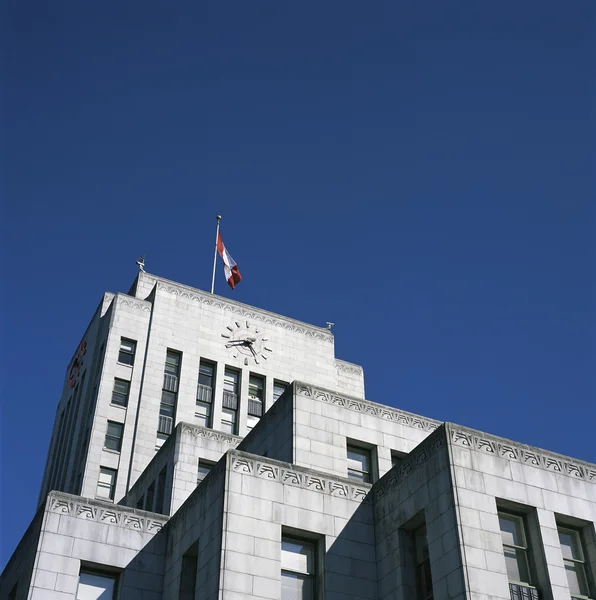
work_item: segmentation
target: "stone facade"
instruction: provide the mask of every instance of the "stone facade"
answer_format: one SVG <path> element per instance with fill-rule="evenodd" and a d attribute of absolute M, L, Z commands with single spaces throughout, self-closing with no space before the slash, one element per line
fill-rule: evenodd
<path fill-rule="evenodd" d="M 414 600 L 432 597 L 436 600 L 492 600 L 596 598 L 596 466 L 450 423 L 443 423 L 365 400 L 362 368 L 335 358 L 331 332 L 141 273 L 128 294 L 105 294 L 69 366 L 55 424 L 38 512 L 0 578 L 0 599 L 76 600 L 98 576 L 113 583 L 118 600 L 274 600 L 290 597 L 281 593 L 288 581 L 287 540 L 306 544 L 312 557 L 308 573 L 298 576 L 314 586 L 310 598 L 330 600 Z M 176 416 L 171 433 L 162 444 L 157 433 L 167 349 L 181 353 Z M 199 361 L 208 359 L 216 368 L 211 426 L 199 425 L 195 414 Z M 225 367 L 240 372 L 238 436 L 222 430 Z M 560 531 L 575 534 L 584 554 L 571 570 L 582 568 L 587 578 L 581 594 L 571 589 L 570 562 L 561 544 Z M 514 578 L 503 531 L 507 519 L 524 529 L 517 555 L 527 558 L 528 574 Z M 250 431 L 247 405 L 250 373 L 263 377 L 265 414 Z M 225 343 L 241 330 L 268 338 L 260 360 Z M 100 468 L 118 470 L 112 501 L 96 497 Z M 120 450 L 105 448 L 107 422 L 123 424 Z M 112 402 L 114 378 L 130 382 L 127 406 Z M 132 367 L 119 361 L 121 338 L 137 342 Z M 273 386 L 278 381 L 288 385 L 274 403 Z M 354 466 L 354 453 L 363 460 L 361 470 Z"/>

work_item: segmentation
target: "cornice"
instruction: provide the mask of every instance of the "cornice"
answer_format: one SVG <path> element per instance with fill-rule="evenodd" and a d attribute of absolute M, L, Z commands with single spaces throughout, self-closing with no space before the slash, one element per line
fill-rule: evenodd
<path fill-rule="evenodd" d="M 373 487 L 375 501 L 380 500 L 394 489 L 400 484 L 414 471 L 426 462 L 445 447 L 445 435 L 444 426 L 440 426 L 438 430 L 433 433 L 411 451 L 409 455 L 403 459 L 380 479 Z"/>
<path fill-rule="evenodd" d="M 116 300 L 118 305 L 121 305 L 146 312 L 151 312 L 151 303 L 121 294 L 116 294 Z"/>
<path fill-rule="evenodd" d="M 495 456 L 546 470 L 557 474 L 564 475 L 596 484 L 596 465 L 569 457 L 526 445 L 493 435 L 449 423 L 448 427 L 450 440 L 453 445 L 464 447 L 468 449 L 495 455 Z"/>
<path fill-rule="evenodd" d="M 350 479 L 335 477 L 308 469 L 298 467 L 289 463 L 261 457 L 237 450 L 230 451 L 230 469 L 235 472 L 253 476 L 271 481 L 277 481 L 282 484 L 300 488 L 328 495 L 360 502 L 367 502 L 369 493 L 372 486 L 364 483 L 356 485 Z"/>
<path fill-rule="evenodd" d="M 246 305 L 214 295 L 171 282 L 166 282 L 156 278 L 158 290 L 197 302 L 204 305 L 222 309 L 251 320 L 271 325 L 329 343 L 333 343 L 333 335 L 325 329 L 299 322 L 289 318 L 280 316 L 260 309 L 256 310 Z"/>
<path fill-rule="evenodd" d="M 89 520 L 108 525 L 113 525 L 144 533 L 155 534 L 160 531 L 168 520 L 167 516 L 135 509 L 100 501 L 57 492 L 51 492 L 48 497 L 46 511 L 76 518 Z"/>
<path fill-rule="evenodd" d="M 342 396 L 331 390 L 324 389 L 300 382 L 296 382 L 297 393 L 324 402 L 340 406 L 347 409 L 384 419 L 410 427 L 430 432 L 436 430 L 441 424 L 441 422 L 372 402 L 347 396 Z"/>
<path fill-rule="evenodd" d="M 235 447 L 244 439 L 238 436 L 230 435 L 207 428 L 187 423 L 182 423 L 182 432 L 190 435 L 194 437 L 198 437 L 228 444 Z"/>
<path fill-rule="evenodd" d="M 339 359 L 335 359 L 335 367 L 337 370 L 351 374 L 362 375 L 363 371 L 362 366 Z"/>

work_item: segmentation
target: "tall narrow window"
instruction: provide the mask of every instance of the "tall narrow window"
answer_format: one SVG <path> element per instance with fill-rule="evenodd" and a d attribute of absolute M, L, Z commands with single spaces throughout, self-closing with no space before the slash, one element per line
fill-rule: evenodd
<path fill-rule="evenodd" d="M 113 390 L 112 395 L 111 403 L 116 405 L 126 407 L 128 402 L 130 382 L 122 379 L 115 378 Z"/>
<path fill-rule="evenodd" d="M 224 382 L 223 401 L 221 423 L 221 429 L 226 432 L 233 434 L 237 433 L 238 390 L 239 384 L 239 372 L 231 369 L 226 369 L 224 373 Z"/>
<path fill-rule="evenodd" d="M 76 597 L 76 600 L 114 600 L 117 586 L 117 575 L 102 573 L 95 571 L 88 571 L 82 569 L 80 573 Z"/>
<path fill-rule="evenodd" d="M 132 366 L 134 362 L 134 360 L 136 349 L 136 341 L 124 338 L 121 338 L 118 360 L 120 363 Z"/>
<path fill-rule="evenodd" d="M 117 470 L 105 467 L 100 467 L 98 482 L 96 493 L 97 497 L 110 500 L 114 499 L 117 474 Z"/>
<path fill-rule="evenodd" d="M 417 600 L 433 600 L 434 597 L 433 592 L 427 536 L 426 525 L 424 524 L 413 532 L 416 578 Z"/>
<path fill-rule="evenodd" d="M 506 563 L 508 577 L 510 582 L 524 586 L 532 586 L 530 569 L 529 554 L 529 548 L 526 535 L 524 520 L 522 516 L 499 511 L 498 513 L 504 554 Z"/>
<path fill-rule="evenodd" d="M 153 507 L 155 494 L 155 486 L 156 482 L 154 480 L 147 489 L 145 510 L 149 511 L 153 511 Z"/>
<path fill-rule="evenodd" d="M 286 383 L 279 381 L 275 380 L 273 386 L 273 402 L 277 401 L 280 396 L 285 392 L 287 385 Z"/>
<path fill-rule="evenodd" d="M 371 450 L 348 444 L 347 449 L 348 477 L 354 479 L 367 483 L 372 482 L 371 463 Z"/>
<path fill-rule="evenodd" d="M 205 361 L 201 361 L 199 368 L 199 377 L 197 390 L 196 407 L 195 416 L 198 423 L 205 427 L 211 427 L 211 422 L 212 406 L 215 383 L 215 365 Z"/>
<path fill-rule="evenodd" d="M 179 595 L 179 600 L 194 600 L 196 591 L 197 570 L 198 556 L 198 540 L 186 551 L 182 557 L 181 566 L 180 584 Z"/>
<path fill-rule="evenodd" d="M 284 536 L 282 540 L 281 555 L 281 600 L 313 600 L 315 596 L 316 569 L 315 544 L 312 542 Z"/>
<path fill-rule="evenodd" d="M 181 354 L 172 350 L 168 350 L 166 356 L 164 376 L 158 426 L 158 434 L 169 435 L 172 431 L 175 421 L 179 374 L 181 359 Z"/>
<path fill-rule="evenodd" d="M 155 512 L 162 513 L 164 512 L 165 490 L 167 475 L 167 464 L 160 472 L 158 479 L 158 483 L 157 498 L 156 503 Z"/>
<path fill-rule="evenodd" d="M 263 413 L 264 380 L 264 378 L 258 375 L 250 374 L 249 379 L 248 402 L 248 411 L 247 424 L 249 429 L 252 429 L 259 421 Z"/>
<path fill-rule="evenodd" d="M 124 425 L 121 423 L 110 421 L 108 421 L 106 433 L 104 443 L 104 448 L 120 452 L 122 443 L 123 431 Z"/>
<path fill-rule="evenodd" d="M 590 596 L 589 584 L 588 583 L 585 554 L 580 531 L 574 529 L 558 526 L 558 533 L 569 587 L 572 597 L 586 597 Z"/>

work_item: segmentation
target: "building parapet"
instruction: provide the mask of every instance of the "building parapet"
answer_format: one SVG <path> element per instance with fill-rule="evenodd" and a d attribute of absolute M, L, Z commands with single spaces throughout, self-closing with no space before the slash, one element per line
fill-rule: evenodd
<path fill-rule="evenodd" d="M 289 318 L 263 309 L 259 309 L 242 303 L 209 293 L 153 275 L 148 275 L 156 280 L 157 289 L 184 298 L 209 306 L 213 306 L 252 320 L 275 326 L 333 344 L 334 336 L 327 328 L 320 327 Z"/>
<path fill-rule="evenodd" d="M 297 393 L 313 399 L 332 404 L 357 412 L 396 422 L 396 423 L 431 432 L 437 429 L 443 422 L 431 419 L 370 401 L 357 398 L 345 395 L 341 395 L 332 390 L 318 387 L 302 382 L 295 382 Z"/>
<path fill-rule="evenodd" d="M 340 371 L 361 376 L 363 373 L 363 367 L 360 365 L 339 359 L 335 358 L 335 368 Z"/>
<path fill-rule="evenodd" d="M 90 520 L 109 525 L 114 525 L 141 532 L 155 534 L 160 531 L 170 517 L 164 515 L 118 505 L 105 501 L 77 496 L 55 491 L 51 491 L 47 498 L 46 505 L 46 512 L 68 515 L 77 518 Z"/>
<path fill-rule="evenodd" d="M 361 502 L 365 502 L 369 500 L 368 494 L 373 486 L 362 482 L 355 484 L 354 480 L 321 472 L 311 469 L 276 460 L 236 450 L 229 452 L 231 470 L 239 473 L 251 475 L 271 481 L 278 481 L 285 485 L 289 485 L 333 496 L 337 496 Z"/>
<path fill-rule="evenodd" d="M 527 445 L 497 436 L 451 423 L 447 423 L 448 434 L 451 444 L 473 450 L 489 453 L 501 458 L 539 468 L 559 474 L 579 479 L 596 484 L 596 464 L 577 460 L 570 457 Z"/>

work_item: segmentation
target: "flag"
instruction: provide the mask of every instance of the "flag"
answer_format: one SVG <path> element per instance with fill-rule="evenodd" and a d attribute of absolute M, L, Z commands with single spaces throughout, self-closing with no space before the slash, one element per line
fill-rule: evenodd
<path fill-rule="evenodd" d="M 234 289 L 236 284 L 240 282 L 242 278 L 237 265 L 224 246 L 221 235 L 218 231 L 217 250 L 224 262 L 224 270 L 226 279 L 231 288 Z"/>

